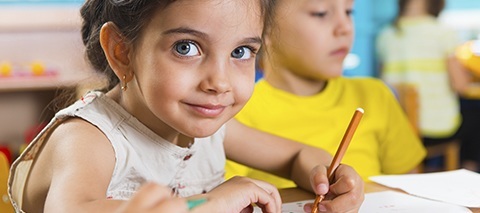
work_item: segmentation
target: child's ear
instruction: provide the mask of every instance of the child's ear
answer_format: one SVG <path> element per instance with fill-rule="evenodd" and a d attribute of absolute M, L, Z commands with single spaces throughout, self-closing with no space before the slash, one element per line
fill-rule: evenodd
<path fill-rule="evenodd" d="M 102 27 L 100 31 L 100 43 L 105 54 L 107 60 L 110 66 L 115 73 L 119 79 L 123 80 L 125 78 L 126 83 L 133 78 L 133 74 L 131 70 L 130 47 L 124 37 L 123 37 L 115 24 L 111 22 L 106 22 Z"/>

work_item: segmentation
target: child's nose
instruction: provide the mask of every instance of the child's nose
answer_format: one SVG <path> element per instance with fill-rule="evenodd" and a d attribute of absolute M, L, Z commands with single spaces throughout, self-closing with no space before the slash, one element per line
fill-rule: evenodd
<path fill-rule="evenodd" d="M 200 88 L 205 92 L 210 93 L 214 93 L 218 94 L 227 92 L 231 90 L 230 78 L 229 73 L 228 63 L 220 62 L 216 62 L 209 66 L 205 66 L 205 70 L 201 71 L 205 73 L 204 78 L 200 84 Z"/>
<path fill-rule="evenodd" d="M 351 17 L 347 15 L 343 14 L 344 15 L 338 15 L 338 16 L 335 28 L 335 34 L 338 35 L 342 35 L 351 34 L 353 31 L 353 25 Z"/>

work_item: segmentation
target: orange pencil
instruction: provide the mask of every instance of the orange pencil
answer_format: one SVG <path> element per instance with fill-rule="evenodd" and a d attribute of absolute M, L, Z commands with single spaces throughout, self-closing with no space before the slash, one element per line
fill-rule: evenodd
<path fill-rule="evenodd" d="M 333 175 L 337 167 L 339 166 L 342 159 L 352 138 L 355 131 L 365 111 L 361 108 L 357 108 L 352 118 L 341 142 L 331 163 L 327 171 L 327 175 L 329 179 L 329 183 L 333 181 Z M 318 204 L 324 199 L 324 195 L 317 195 L 313 205 L 312 212 L 313 213 L 318 213 Z"/>

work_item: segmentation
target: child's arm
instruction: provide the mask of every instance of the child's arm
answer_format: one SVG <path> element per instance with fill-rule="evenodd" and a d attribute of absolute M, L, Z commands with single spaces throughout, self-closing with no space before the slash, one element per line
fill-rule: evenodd
<path fill-rule="evenodd" d="M 273 174 L 293 180 L 301 188 L 320 194 L 324 194 L 330 191 L 328 197 L 334 200 L 322 202 L 328 210 L 344 210 L 346 211 L 359 208 L 363 200 L 363 182 L 359 175 L 351 167 L 344 165 L 339 166 L 335 173 L 335 177 L 332 183 L 329 183 L 326 174 L 327 166 L 331 163 L 332 156 L 324 150 L 316 148 L 262 132 L 246 126 L 233 119 L 227 123 L 227 131 L 225 141 L 225 146 L 226 154 L 229 159 L 246 165 L 254 168 L 269 172 Z"/>
<path fill-rule="evenodd" d="M 156 184 L 149 184 L 143 187 L 130 201 L 110 200 L 106 198 L 106 191 L 109 184 L 114 167 L 115 155 L 110 143 L 104 135 L 95 127 L 80 119 L 71 119 L 57 128 L 54 132 L 41 155 L 42 159 L 39 163 L 50 166 L 52 172 L 46 172 L 47 179 L 50 179 L 48 195 L 45 202 L 44 212 L 115 212 L 119 213 L 138 212 L 147 212 L 156 209 L 177 209 L 170 211 L 155 211 L 159 212 L 180 212 L 187 211 L 184 203 L 177 206 L 171 205 L 187 199 L 166 197 L 166 191 Z M 273 185 L 260 181 L 247 178 L 234 178 L 222 184 L 208 193 L 187 198 L 189 200 L 193 200 L 206 197 L 208 201 L 189 212 L 239 212 L 244 208 L 251 208 L 250 203 L 256 203 L 268 212 L 279 212 L 281 203 L 280 196 L 277 190 Z"/>

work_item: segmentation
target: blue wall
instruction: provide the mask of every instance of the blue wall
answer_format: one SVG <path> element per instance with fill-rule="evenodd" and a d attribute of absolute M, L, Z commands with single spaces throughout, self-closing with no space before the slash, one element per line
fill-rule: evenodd
<path fill-rule="evenodd" d="M 396 0 L 357 0 L 355 3 L 355 13 L 354 17 L 356 34 L 354 44 L 352 51 L 353 54 L 357 54 L 360 59 L 360 65 L 353 69 L 347 69 L 343 72 L 345 76 L 377 76 L 377 65 L 375 53 L 375 42 L 378 31 L 390 22 L 396 13 Z"/>
<path fill-rule="evenodd" d="M 480 9 L 480 1 L 478 0 L 447 0 L 447 4 L 446 9 L 449 10 L 461 10 L 476 9 Z"/>
<path fill-rule="evenodd" d="M 349 76 L 365 76 L 372 75 L 372 71 L 374 70 L 374 64 L 372 63 L 373 57 L 371 53 L 371 49 L 374 44 L 374 39 L 373 38 L 375 35 L 375 26 L 372 21 L 372 15 L 370 15 L 374 12 L 374 8 L 371 5 L 372 0 L 358 0 L 355 2 L 354 13 L 355 31 L 355 35 L 354 44 L 351 53 L 357 55 L 360 60 L 358 67 L 351 69 L 347 69 L 344 71 L 344 75 Z"/>

